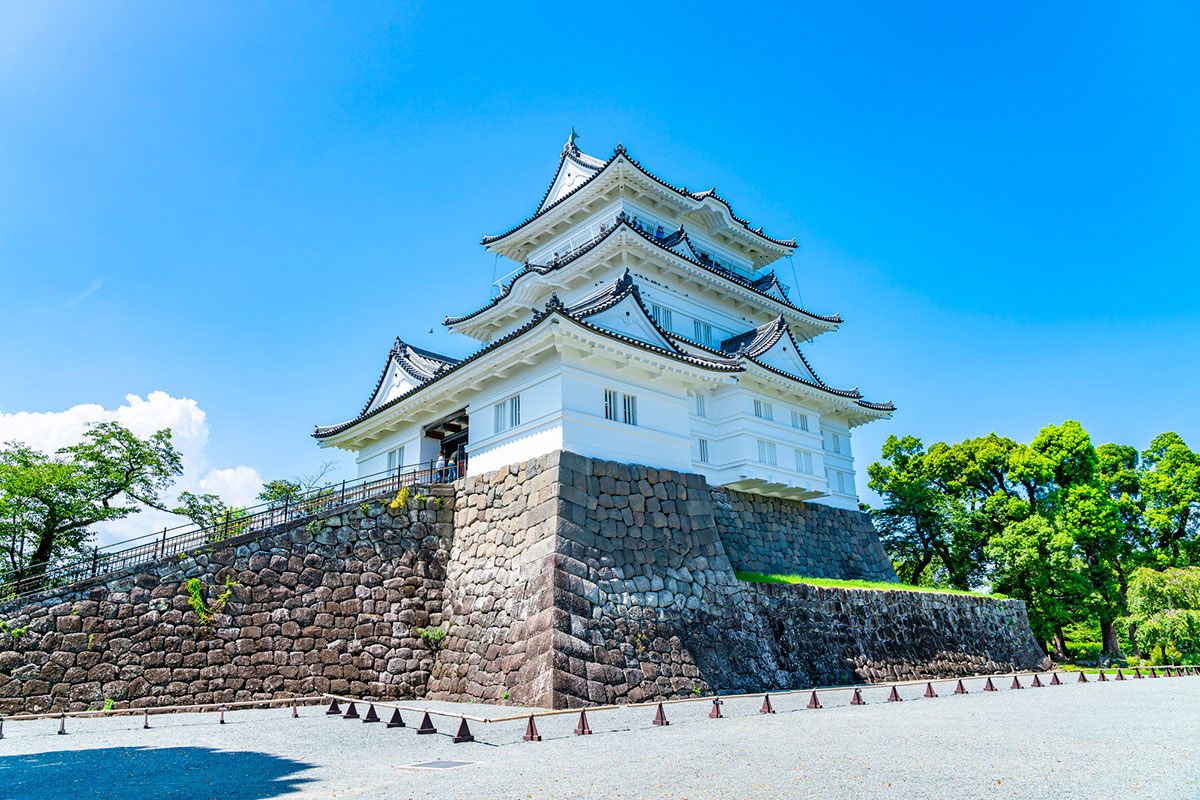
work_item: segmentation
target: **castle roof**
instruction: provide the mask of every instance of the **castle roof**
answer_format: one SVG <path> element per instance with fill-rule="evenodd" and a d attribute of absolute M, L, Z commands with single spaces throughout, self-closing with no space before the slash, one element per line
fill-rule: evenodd
<path fill-rule="evenodd" d="M 750 290 L 767 300 L 781 305 L 828 328 L 839 324 L 843 321 L 839 314 L 823 315 L 814 313 L 797 306 L 783 293 L 773 272 L 754 280 L 748 279 L 715 261 L 693 247 L 683 227 L 661 240 L 633 225 L 628 217 L 622 214 L 618 216 L 614 226 L 574 251 L 548 264 L 541 265 L 526 263 L 502 289 L 500 294 L 476 310 L 461 316 L 446 317 L 443 325 L 452 326 L 475 317 L 504 302 L 519 281 L 529 275 L 547 275 L 568 265 L 592 251 L 624 227 L 661 250 L 701 268 L 707 273 L 725 281 Z"/>
<path fill-rule="evenodd" d="M 397 336 L 388 354 L 376 384 L 360 414 L 365 414 L 375 400 L 393 362 L 418 384 L 427 382 L 458 362 L 457 359 L 410 345 Z"/>
<path fill-rule="evenodd" d="M 781 316 L 770 322 L 724 340 L 717 350 L 675 333 L 668 334 L 674 340 L 684 342 L 691 348 L 714 355 L 722 355 L 740 364 L 751 363 L 771 373 L 786 377 L 809 386 L 840 397 L 855 400 L 859 406 L 871 410 L 891 412 L 896 408 L 890 401 L 885 403 L 874 403 L 863 400 L 859 388 L 843 389 L 830 386 L 819 377 L 808 361 L 786 322 Z M 788 345 L 798 368 L 788 369 L 781 365 L 778 359 L 771 359 L 775 364 L 769 363 L 764 357 L 782 343 L 786 342 L 783 348 L 786 352 Z"/>
<path fill-rule="evenodd" d="M 500 242 L 564 204 L 568 199 L 577 195 L 616 165 L 627 165 L 647 179 L 697 207 L 710 200 L 723 206 L 732 221 L 738 224 L 744 232 L 774 247 L 790 251 L 796 247 L 796 239 L 782 240 L 765 234 L 762 227 L 752 228 L 750 222 L 736 215 L 730 203 L 716 192 L 715 188 L 700 192 L 691 192 L 685 187 L 678 187 L 663 180 L 629 157 L 623 145 L 618 144 L 608 161 L 602 161 L 579 151 L 572 141 L 568 141 L 560 155 L 559 166 L 535 213 L 510 229 L 500 234 L 482 237 L 481 244 L 489 246 Z M 552 199 L 551 195 L 566 165 L 576 166 L 589 176 L 569 190 Z"/>
<path fill-rule="evenodd" d="M 369 405 L 354 419 L 332 426 L 317 426 L 313 437 L 323 439 L 337 435 L 426 389 L 486 355 L 530 333 L 552 318 L 565 319 L 594 335 L 617 341 L 672 360 L 715 373 L 745 373 L 749 364 L 844 400 L 854 401 L 861 408 L 876 412 L 892 412 L 894 405 L 863 402 L 857 389 L 849 390 L 837 389 L 824 384 L 808 367 L 808 377 L 795 374 L 763 362 L 760 358 L 770 351 L 786 336 L 796 355 L 808 366 L 783 317 L 724 341 L 718 351 L 662 329 L 653 319 L 640 297 L 640 291 L 627 268 L 622 274 L 568 307 L 554 293 L 542 309 L 535 309 L 527 323 L 461 361 L 445 360 L 423 381 L 402 394 L 374 408 Z M 639 324 L 657 333 L 659 344 L 587 321 L 603 314 L 623 302 L 629 302 L 638 310 Z M 445 359 L 425 351 L 418 352 L 430 358 Z M 694 352 L 680 348 L 677 342 L 686 343 Z"/>

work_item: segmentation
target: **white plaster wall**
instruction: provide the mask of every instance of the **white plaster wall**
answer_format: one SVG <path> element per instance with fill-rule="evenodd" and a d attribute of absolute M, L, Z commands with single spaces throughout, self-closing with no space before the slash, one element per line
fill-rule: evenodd
<path fill-rule="evenodd" d="M 468 407 L 469 427 L 467 450 L 469 460 L 468 474 L 477 474 L 527 460 L 547 452 L 562 448 L 562 418 L 560 365 L 557 358 L 548 358 L 543 364 L 517 368 L 506 379 L 470 400 Z M 513 396 L 520 395 L 521 424 L 499 432 L 495 431 L 495 405 Z"/>
<path fill-rule="evenodd" d="M 357 454 L 356 459 L 358 476 L 362 477 L 379 473 L 387 470 L 387 452 L 398 447 L 404 446 L 403 466 L 411 466 L 419 461 L 421 427 L 413 422 L 389 433 L 380 439 L 373 442 Z"/>
<path fill-rule="evenodd" d="M 706 402 L 707 417 L 697 416 L 694 392 L 689 404 L 692 469 L 703 474 L 713 483 L 733 482 L 745 476 L 756 477 L 793 487 L 830 492 L 830 497 L 818 501 L 844 508 L 857 508 L 857 497 L 854 493 L 854 470 L 848 447 L 850 432 L 843 422 L 833 419 L 823 425 L 819 410 L 806 404 L 805 398 L 762 389 L 752 390 L 740 383 L 708 392 Z M 848 492 L 842 493 L 826 483 L 826 466 L 846 473 Z M 759 462 L 758 439 L 776 444 L 776 463 L 774 467 Z M 848 455 L 833 454 L 825 449 L 828 434 L 835 431 L 843 436 L 843 449 Z M 754 416 L 755 398 L 772 405 L 773 421 Z M 797 468 L 796 449 L 809 453 L 812 460 L 812 473 L 806 473 Z M 791 425 L 792 409 L 808 416 L 809 431 Z M 700 462 L 697 441 L 700 437 L 709 440 L 709 463 Z"/>
<path fill-rule="evenodd" d="M 563 367 L 564 443 L 566 449 L 589 456 L 678 470 L 690 471 L 692 442 L 689 435 L 687 387 L 683 382 L 663 376 L 651 378 L 643 372 L 628 370 L 634 375 L 625 379 L 601 368 L 588 368 L 585 363 Z M 637 398 L 637 426 L 625 424 L 622 420 L 613 421 L 605 418 L 604 389 L 611 389 Z"/>
<path fill-rule="evenodd" d="M 856 490 L 854 460 L 852 455 L 851 432 L 845 422 L 835 416 L 827 416 L 820 421 L 823 461 L 824 468 L 835 473 L 839 472 L 845 474 L 845 492 L 838 489 L 836 475 L 829 481 L 830 497 L 821 499 L 827 504 L 843 508 L 858 509 L 858 499 Z M 833 451 L 832 434 L 837 434 L 840 439 L 841 454 Z"/>

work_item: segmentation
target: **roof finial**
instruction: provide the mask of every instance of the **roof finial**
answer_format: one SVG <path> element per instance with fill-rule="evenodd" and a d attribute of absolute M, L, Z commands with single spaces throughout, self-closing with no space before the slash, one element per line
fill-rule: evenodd
<path fill-rule="evenodd" d="M 567 148 L 573 150 L 579 150 L 575 142 L 579 137 L 574 128 L 572 126 L 567 142 Z"/>

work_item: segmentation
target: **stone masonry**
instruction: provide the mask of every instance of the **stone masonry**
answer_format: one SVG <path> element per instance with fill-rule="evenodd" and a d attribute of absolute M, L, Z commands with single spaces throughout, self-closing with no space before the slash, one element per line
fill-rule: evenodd
<path fill-rule="evenodd" d="M 95 581 L 37 595 L 19 609 L 0 607 L 0 615 L 12 628 L 28 628 L 20 637 L 0 634 L 0 714 L 97 708 L 112 699 L 118 708 L 310 695 L 325 692 L 408 698 L 423 693 L 437 653 L 415 632 L 418 627 L 442 623 L 442 592 L 452 530 L 452 509 L 435 507 L 448 497 L 392 511 L 379 502 L 308 520 L 265 536 L 228 539 L 202 552 L 169 557 Z M 235 582 L 225 609 L 204 625 L 190 603 L 187 581 L 198 579 L 211 609 L 228 580 Z"/>
<path fill-rule="evenodd" d="M 339 511 L 255 538 L 231 539 L 184 558 L 170 558 L 0 607 L 0 619 L 28 633 L 0 638 L 0 713 L 96 707 L 111 698 L 119 707 L 227 701 L 329 692 L 388 698 L 476 699 L 554 707 L 647 700 L 708 691 L 750 691 L 858 681 L 949 676 L 1032 667 L 1043 661 L 1020 601 L 943 594 L 746 583 L 734 571 L 895 579 L 864 514 L 758 497 L 707 486 L 702 476 L 555 453 L 431 491 L 439 496 L 394 510 L 379 502 Z M 211 604 L 230 578 L 235 582 L 227 606 L 205 626 L 190 605 L 186 583 L 198 577 Z M 430 626 L 447 631 L 441 642 L 428 636 Z"/>
<path fill-rule="evenodd" d="M 812 503 L 793 502 L 714 487 L 710 491 L 716 528 L 735 571 L 763 574 L 799 574 L 809 577 L 895 581 L 896 577 L 868 514 Z"/>

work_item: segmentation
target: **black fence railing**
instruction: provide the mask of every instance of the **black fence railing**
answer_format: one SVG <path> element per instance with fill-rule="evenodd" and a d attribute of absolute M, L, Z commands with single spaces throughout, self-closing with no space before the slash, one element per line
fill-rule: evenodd
<path fill-rule="evenodd" d="M 7 602 L 26 595 L 87 580 L 161 558 L 212 546 L 228 539 L 250 533 L 258 533 L 306 517 L 397 493 L 404 487 L 432 485 L 453 481 L 467 469 L 464 457 L 456 465 L 439 467 L 434 464 L 407 466 L 323 487 L 283 500 L 265 503 L 229 514 L 218 523 L 206 526 L 188 524 L 120 542 L 101 548 L 93 548 L 91 553 L 49 565 L 43 569 L 22 574 L 6 574 L 0 582 L 0 602 Z"/>

